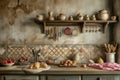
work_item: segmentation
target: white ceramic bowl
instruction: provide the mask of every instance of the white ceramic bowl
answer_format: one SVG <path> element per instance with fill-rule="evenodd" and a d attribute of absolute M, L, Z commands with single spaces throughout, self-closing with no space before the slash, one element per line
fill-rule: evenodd
<path fill-rule="evenodd" d="M 15 64 L 13 63 L 9 63 L 5 64 L 1 64 L 7 67 L 12 66 Z"/>

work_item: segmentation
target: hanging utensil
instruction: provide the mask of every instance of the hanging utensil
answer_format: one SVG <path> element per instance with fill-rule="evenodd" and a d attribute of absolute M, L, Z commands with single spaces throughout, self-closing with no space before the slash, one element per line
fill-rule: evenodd
<path fill-rule="evenodd" d="M 61 26 L 60 31 L 60 38 L 62 36 L 63 32 L 63 28 Z"/>
<path fill-rule="evenodd" d="M 56 38 L 58 41 L 59 37 L 59 26 L 56 30 Z"/>
<path fill-rule="evenodd" d="M 56 28 L 54 26 L 54 40 L 56 40 Z"/>

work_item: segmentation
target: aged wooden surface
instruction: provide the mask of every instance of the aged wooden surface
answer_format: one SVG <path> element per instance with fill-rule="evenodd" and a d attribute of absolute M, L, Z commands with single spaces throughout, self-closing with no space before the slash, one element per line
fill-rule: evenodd
<path fill-rule="evenodd" d="M 38 73 L 36 74 L 56 74 L 54 75 L 59 74 L 65 74 L 69 75 L 80 74 L 82 75 L 87 74 L 120 74 L 120 71 L 109 71 L 96 69 L 88 67 L 87 68 L 83 68 L 79 66 L 77 67 L 66 67 L 68 68 L 65 67 L 51 66 L 51 69 L 49 70 Z M 17 68 L 10 68 L 12 69 L 4 67 L 0 67 L 0 74 L 25 74 L 23 70 L 24 69 L 18 66 L 15 67 Z M 28 73 L 26 74 L 30 74 L 32 73 Z"/>

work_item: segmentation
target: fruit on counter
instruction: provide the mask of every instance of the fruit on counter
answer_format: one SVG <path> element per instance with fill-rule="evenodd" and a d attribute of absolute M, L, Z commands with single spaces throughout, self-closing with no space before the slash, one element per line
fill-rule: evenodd
<path fill-rule="evenodd" d="M 63 60 L 65 61 L 61 61 L 59 65 L 62 66 L 67 66 L 65 67 L 70 66 L 76 66 L 77 62 L 76 61 L 68 60 Z"/>
<path fill-rule="evenodd" d="M 90 63 L 95 63 L 94 60 L 90 59 L 89 62 Z"/>
<path fill-rule="evenodd" d="M 86 68 L 87 66 L 87 64 L 82 64 L 81 67 Z"/>
<path fill-rule="evenodd" d="M 30 64 L 28 68 L 31 69 L 36 69 L 43 68 L 47 68 L 48 65 L 44 62 L 36 62 L 31 64 Z"/>
<path fill-rule="evenodd" d="M 6 59 L 2 60 L 2 64 L 4 64 L 15 63 L 15 60 L 13 59 L 7 58 L 9 59 Z"/>
<path fill-rule="evenodd" d="M 47 64 L 54 64 L 55 61 L 51 59 L 49 59 L 48 61 L 47 59 Z"/>
<path fill-rule="evenodd" d="M 104 63 L 104 61 L 100 56 L 97 61 L 97 63 L 101 63 L 100 64 Z"/>

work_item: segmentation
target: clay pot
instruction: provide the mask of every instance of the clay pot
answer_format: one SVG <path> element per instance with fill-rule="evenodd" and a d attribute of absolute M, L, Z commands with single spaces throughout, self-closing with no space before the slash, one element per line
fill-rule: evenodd
<path fill-rule="evenodd" d="M 41 15 L 37 15 L 37 19 L 40 21 L 44 20 L 44 15 L 40 14 Z"/>
<path fill-rule="evenodd" d="M 90 19 L 89 15 L 85 15 L 85 20 L 90 20 Z"/>
<path fill-rule="evenodd" d="M 59 19 L 62 20 L 66 20 L 66 16 L 62 13 L 59 15 Z"/>
<path fill-rule="evenodd" d="M 77 15 L 77 20 L 83 20 L 84 17 L 79 13 Z"/>
<path fill-rule="evenodd" d="M 108 20 L 109 19 L 109 15 L 108 11 L 104 9 L 105 10 L 100 10 L 98 14 L 98 19 L 103 20 Z"/>
<path fill-rule="evenodd" d="M 48 13 L 48 17 L 49 15 L 48 19 L 52 21 L 54 20 L 53 12 L 51 11 L 49 12 Z"/>
<path fill-rule="evenodd" d="M 96 19 L 95 15 L 92 15 L 91 18 L 91 20 L 96 20 Z"/>

